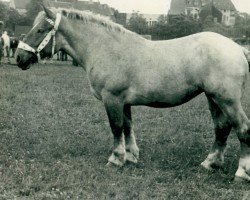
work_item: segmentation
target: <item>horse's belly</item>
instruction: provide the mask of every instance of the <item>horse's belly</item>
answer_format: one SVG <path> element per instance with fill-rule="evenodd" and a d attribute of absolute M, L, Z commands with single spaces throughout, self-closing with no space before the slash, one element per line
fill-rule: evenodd
<path fill-rule="evenodd" d="M 198 95 L 203 92 L 202 90 L 196 87 L 192 87 L 194 88 L 190 88 L 173 92 L 166 91 L 166 92 L 155 91 L 144 93 L 135 92 L 127 103 L 133 105 L 143 105 L 158 108 L 164 108 L 177 106 L 187 102 Z"/>

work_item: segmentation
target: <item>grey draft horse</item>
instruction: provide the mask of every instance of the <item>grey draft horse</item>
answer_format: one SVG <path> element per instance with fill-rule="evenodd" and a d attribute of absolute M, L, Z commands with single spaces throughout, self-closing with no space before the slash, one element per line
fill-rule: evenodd
<path fill-rule="evenodd" d="M 24 42 L 20 42 L 16 54 L 16 60 L 19 67 L 24 70 L 28 69 L 32 63 L 49 56 L 58 51 L 63 50 L 77 61 L 85 69 L 90 84 L 90 88 L 95 97 L 103 102 L 107 113 L 114 138 L 114 149 L 107 162 L 120 166 L 124 165 L 125 161 L 131 161 L 136 163 L 139 157 L 139 151 L 132 127 L 131 106 L 141 105 L 164 108 L 181 105 L 204 92 L 207 97 L 215 128 L 215 141 L 208 156 L 201 165 L 207 169 L 211 169 L 217 166 L 222 166 L 224 159 L 224 152 L 228 136 L 232 128 L 236 129 L 241 145 L 241 152 L 238 169 L 235 175 L 235 180 L 245 180 L 250 181 L 250 122 L 243 110 L 241 103 L 242 93 L 248 77 L 249 66 L 245 54 L 248 52 L 229 39 L 218 34 L 207 32 L 196 34 L 178 39 L 163 41 L 149 41 L 117 24 L 103 17 L 87 12 L 67 10 L 53 11 L 45 7 L 44 12 L 40 13 L 35 21 L 34 26 L 28 34 Z"/>

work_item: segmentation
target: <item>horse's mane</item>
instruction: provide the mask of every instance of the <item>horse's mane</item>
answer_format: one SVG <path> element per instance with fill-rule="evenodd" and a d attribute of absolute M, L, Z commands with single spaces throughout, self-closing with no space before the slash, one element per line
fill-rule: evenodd
<path fill-rule="evenodd" d="M 67 9 L 57 8 L 59 9 L 51 8 L 52 12 L 56 13 L 60 13 L 64 16 L 71 20 L 74 20 L 81 21 L 86 24 L 89 23 L 94 23 L 102 26 L 105 27 L 110 30 L 113 30 L 124 33 L 127 32 L 131 32 L 123 27 L 123 26 L 112 21 L 107 17 L 97 14 L 95 14 L 89 11 L 82 11 L 74 9 Z M 43 11 L 41 11 L 36 18 L 34 22 L 34 25 L 44 18 L 45 16 L 45 12 Z"/>

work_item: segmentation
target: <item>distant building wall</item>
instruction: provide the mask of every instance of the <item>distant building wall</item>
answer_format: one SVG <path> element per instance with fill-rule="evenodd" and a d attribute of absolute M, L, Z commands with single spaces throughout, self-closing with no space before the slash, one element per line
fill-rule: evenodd
<path fill-rule="evenodd" d="M 235 15 L 235 11 L 231 10 L 221 10 L 222 14 L 222 23 L 227 26 L 234 26 L 235 24 L 235 19 L 236 21 Z"/>
<path fill-rule="evenodd" d="M 158 18 L 163 14 L 140 14 L 144 19 L 145 17 L 146 23 L 147 21 L 148 26 L 152 26 L 156 24 L 158 20 Z M 126 25 L 127 25 L 129 21 L 132 16 L 132 13 L 127 13 L 126 16 Z"/>

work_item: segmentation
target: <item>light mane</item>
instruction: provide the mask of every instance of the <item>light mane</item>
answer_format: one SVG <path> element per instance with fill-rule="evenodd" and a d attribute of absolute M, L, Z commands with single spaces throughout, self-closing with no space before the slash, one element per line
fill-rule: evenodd
<path fill-rule="evenodd" d="M 112 30 L 123 33 L 134 33 L 124 28 L 122 25 L 115 23 L 112 21 L 107 17 L 97 14 L 95 14 L 89 11 L 82 11 L 74 9 L 64 9 L 60 8 L 58 9 L 52 8 L 51 10 L 55 13 L 60 13 L 67 18 L 71 20 L 73 20 L 82 21 L 84 24 L 93 23 L 97 24 L 106 28 L 109 30 Z M 45 16 L 45 12 L 43 11 L 41 11 L 37 16 L 35 20 L 33 25 L 34 25 L 41 21 Z"/>

